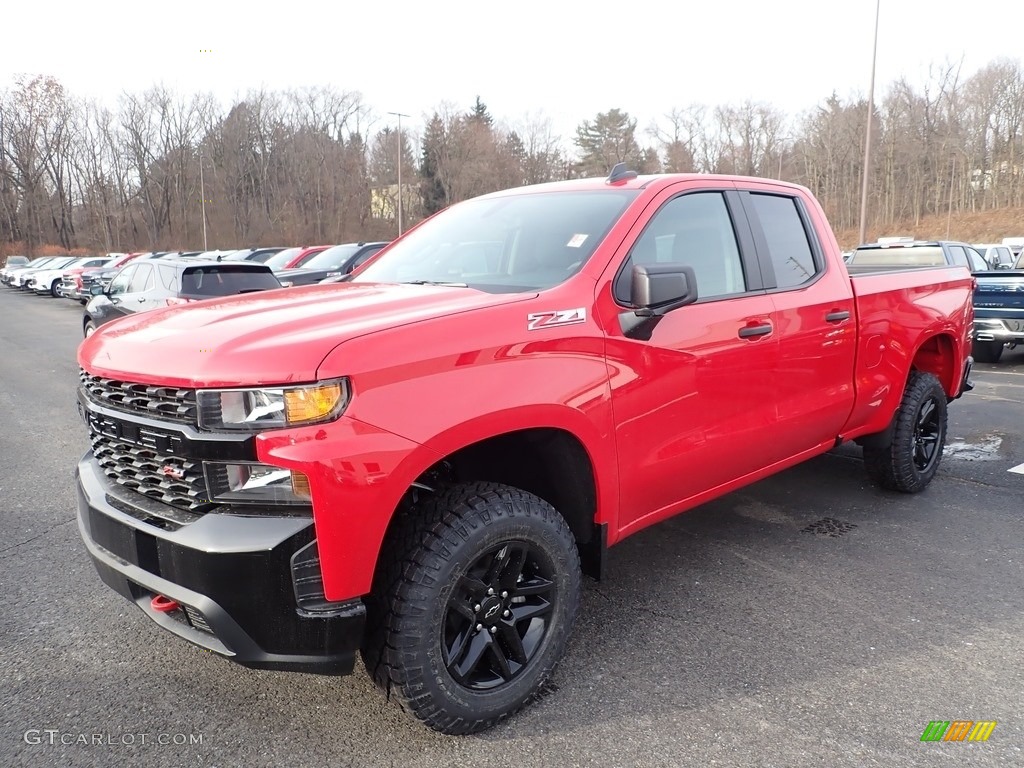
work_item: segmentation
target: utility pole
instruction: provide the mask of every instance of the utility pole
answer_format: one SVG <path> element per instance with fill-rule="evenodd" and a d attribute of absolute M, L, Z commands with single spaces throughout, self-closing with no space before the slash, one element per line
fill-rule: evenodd
<path fill-rule="evenodd" d="M 203 169 L 202 154 L 200 149 L 199 157 L 201 189 L 202 211 L 203 237 L 203 248 L 204 252 L 208 250 L 207 243 L 207 229 L 205 203 L 205 191 Z"/>
<path fill-rule="evenodd" d="M 860 215 L 859 244 L 863 244 L 866 237 L 866 215 L 868 188 L 871 139 L 873 116 L 873 101 L 877 55 L 878 33 L 880 9 L 880 0 L 876 0 L 876 13 L 871 73 L 870 80 L 867 116 L 863 170 L 862 175 L 861 206 Z"/>
<path fill-rule="evenodd" d="M 409 115 L 397 112 L 387 113 L 398 117 L 398 150 L 397 171 L 398 189 L 397 212 L 398 234 L 400 237 L 403 231 L 402 216 L 403 209 L 402 204 L 403 193 L 402 184 L 402 177 L 401 173 L 403 157 L 403 142 L 401 122 L 401 117 L 409 117 Z"/>

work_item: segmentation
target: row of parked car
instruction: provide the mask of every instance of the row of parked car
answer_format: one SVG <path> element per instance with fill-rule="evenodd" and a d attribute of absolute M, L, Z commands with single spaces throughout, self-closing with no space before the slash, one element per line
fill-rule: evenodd
<path fill-rule="evenodd" d="M 342 280 L 389 243 L 379 241 L 316 246 L 252 248 L 230 251 L 117 253 L 104 256 L 26 258 L 19 256 L 9 257 L 0 274 L 0 282 L 12 288 L 76 301 L 85 306 L 82 327 L 86 337 L 104 323 L 127 314 L 219 296 Z"/>

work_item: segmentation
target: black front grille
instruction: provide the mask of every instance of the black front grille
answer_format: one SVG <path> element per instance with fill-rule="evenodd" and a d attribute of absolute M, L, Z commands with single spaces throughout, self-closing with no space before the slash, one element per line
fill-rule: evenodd
<path fill-rule="evenodd" d="M 193 389 L 135 383 L 96 376 L 80 369 L 80 381 L 85 392 L 92 401 L 119 411 L 138 414 L 179 423 L 195 425 L 197 412 L 196 393 Z"/>
<path fill-rule="evenodd" d="M 144 447 L 117 440 L 101 434 L 92 433 L 91 438 L 94 456 L 105 476 L 113 482 L 158 501 L 183 509 L 194 511 L 211 506 L 201 461 L 192 461 Z"/>

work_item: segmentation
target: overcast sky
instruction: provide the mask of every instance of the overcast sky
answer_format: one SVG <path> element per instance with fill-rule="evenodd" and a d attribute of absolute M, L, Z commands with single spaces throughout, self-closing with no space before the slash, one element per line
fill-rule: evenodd
<path fill-rule="evenodd" d="M 868 93 L 876 0 L 766 0 L 608 2 L 604 0 L 519 0 L 503 3 L 408 0 L 346 2 L 195 0 L 90 3 L 26 1 L 5 3 L 0 15 L 5 31 L 0 54 L 0 87 L 7 87 L 17 72 L 52 74 L 78 95 L 98 97 L 113 104 L 122 90 L 141 90 L 160 81 L 183 92 L 210 91 L 225 102 L 253 87 L 282 88 L 329 83 L 360 94 L 385 123 L 395 120 L 383 113 L 399 110 L 412 116 L 402 127 L 419 128 L 425 114 L 444 101 L 466 110 L 478 93 L 498 120 L 514 121 L 543 110 L 562 134 L 571 134 L 578 123 L 614 106 L 630 112 L 643 128 L 676 105 L 737 103 L 747 99 L 770 102 L 791 116 L 810 108 L 834 91 L 843 97 Z M 930 63 L 961 62 L 966 76 L 1000 55 L 1024 60 L 1024 9 L 1010 0 L 881 0 L 876 99 L 900 75 L 923 83 Z"/>

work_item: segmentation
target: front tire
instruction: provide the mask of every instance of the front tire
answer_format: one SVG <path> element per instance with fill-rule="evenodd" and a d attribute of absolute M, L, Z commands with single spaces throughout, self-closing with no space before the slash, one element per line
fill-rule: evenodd
<path fill-rule="evenodd" d="M 947 396 L 934 374 L 912 371 L 899 408 L 894 417 L 891 442 L 884 446 L 874 445 L 865 447 L 863 451 L 865 466 L 870 477 L 883 488 L 908 493 L 916 493 L 924 490 L 937 472 L 945 442 L 947 429 Z"/>
<path fill-rule="evenodd" d="M 94 321 L 90 319 L 91 320 L 86 321 L 83 328 L 84 337 L 87 338 L 93 334 L 97 329 L 97 327 Z"/>
<path fill-rule="evenodd" d="M 387 536 L 368 605 L 367 629 L 361 653 L 371 677 L 407 710 L 432 729 L 447 734 L 469 734 L 487 729 L 526 706 L 543 688 L 563 654 L 580 604 L 581 574 L 575 539 L 564 518 L 546 501 L 519 489 L 487 481 L 451 486 L 402 514 Z"/>
<path fill-rule="evenodd" d="M 997 363 L 1002 356 L 1005 345 L 1003 341 L 974 341 L 972 347 L 972 355 L 977 362 L 986 363 Z"/>
<path fill-rule="evenodd" d="M 61 280 L 59 279 L 53 281 L 50 288 L 50 293 L 53 298 L 60 298 L 59 287 Z"/>

